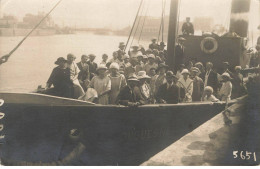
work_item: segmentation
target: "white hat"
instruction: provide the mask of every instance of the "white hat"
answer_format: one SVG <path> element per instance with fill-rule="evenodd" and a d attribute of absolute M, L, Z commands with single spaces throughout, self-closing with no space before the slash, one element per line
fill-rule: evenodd
<path fill-rule="evenodd" d="M 139 57 L 139 56 L 143 57 L 143 54 L 140 52 L 138 52 L 136 56 Z"/>
<path fill-rule="evenodd" d="M 151 58 L 155 59 L 155 58 L 154 54 L 150 54 L 149 53 L 148 58 Z"/>
<path fill-rule="evenodd" d="M 145 79 L 143 78 L 148 79 L 151 77 L 145 74 L 147 73 L 144 71 L 139 71 L 137 75 L 137 78 L 140 79 Z"/>
<path fill-rule="evenodd" d="M 186 74 L 184 73 L 189 74 L 190 74 L 188 70 L 189 69 L 183 69 L 181 73 L 182 74 Z"/>
<path fill-rule="evenodd" d="M 242 69 L 241 66 L 235 66 L 235 70 L 241 70 Z"/>
<path fill-rule="evenodd" d="M 201 71 L 196 67 L 191 67 L 190 71 L 198 73 Z"/>
<path fill-rule="evenodd" d="M 230 80 L 231 78 L 229 74 L 229 73 L 226 72 L 222 74 L 221 77 L 228 77 Z"/>
<path fill-rule="evenodd" d="M 211 91 L 209 92 L 213 93 L 213 88 L 210 86 L 206 86 L 204 89 L 204 91 Z"/>
<path fill-rule="evenodd" d="M 112 63 L 111 63 L 109 68 L 112 69 L 114 68 L 115 69 L 119 70 L 119 66 L 118 63 L 114 62 Z"/>
<path fill-rule="evenodd" d="M 100 64 L 97 68 L 96 70 L 99 71 L 97 70 L 103 69 L 107 70 L 107 68 L 104 64 Z"/>

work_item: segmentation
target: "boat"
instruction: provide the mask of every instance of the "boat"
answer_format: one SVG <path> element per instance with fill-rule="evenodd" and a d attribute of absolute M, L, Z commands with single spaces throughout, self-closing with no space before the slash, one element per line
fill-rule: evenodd
<path fill-rule="evenodd" d="M 218 114 L 227 111 L 228 107 L 245 97 L 232 100 L 228 102 L 202 102 L 171 104 L 162 104 L 144 105 L 136 107 L 128 107 L 117 105 L 100 105 L 88 102 L 36 93 L 5 93 L 1 92 L 0 97 L 4 102 L 0 109 L 3 112 L 1 122 L 4 125 L 1 131 L 2 141 L 0 157 L 3 165 L 114 165 L 139 165 L 171 144 Z M 171 0 L 171 7 L 168 40 L 168 51 L 170 56 L 167 62 L 170 66 L 174 67 L 174 48 L 176 37 L 176 31 L 178 7 L 178 0 Z M 237 64 L 240 63 L 240 54 L 236 53 L 229 58 Z M 187 37 L 188 41 L 194 43 L 206 37 Z M 235 44 L 231 50 L 238 50 Z M 209 56 L 205 61 L 210 61 Z M 189 38 L 195 38 L 193 42 Z M 236 0 L 232 2 L 240 2 Z M 225 37 L 221 40 L 225 41 Z"/>

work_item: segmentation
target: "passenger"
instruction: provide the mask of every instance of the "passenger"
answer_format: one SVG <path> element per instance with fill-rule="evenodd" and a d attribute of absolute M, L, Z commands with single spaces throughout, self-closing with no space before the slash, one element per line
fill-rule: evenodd
<path fill-rule="evenodd" d="M 108 56 L 107 54 L 103 54 L 102 56 L 102 60 L 100 64 L 102 64 L 106 65 L 107 64 Z"/>
<path fill-rule="evenodd" d="M 71 80 L 70 79 L 70 70 L 67 66 L 67 59 L 66 61 L 63 57 L 59 57 L 55 63 L 58 66 L 54 68 L 47 82 L 46 86 L 47 92 L 50 91 L 53 95 L 61 97 L 73 98 L 73 84 Z M 49 90 L 52 85 L 54 86 L 53 91 L 51 91 Z"/>
<path fill-rule="evenodd" d="M 229 62 L 223 62 L 223 70 L 222 74 L 226 72 L 227 73 L 229 73 L 232 77 L 233 73 L 229 70 L 230 63 L 229 65 Z"/>
<path fill-rule="evenodd" d="M 183 64 L 182 63 L 179 67 L 179 69 L 176 74 L 176 76 L 179 80 L 182 76 L 181 73 L 183 70 L 184 68 L 185 70 L 185 65 Z"/>
<path fill-rule="evenodd" d="M 260 64 L 260 44 L 256 45 L 255 49 L 257 50 L 251 54 L 249 66 L 251 67 L 249 68 L 254 67 L 258 67 Z"/>
<path fill-rule="evenodd" d="M 147 55 L 143 55 L 143 62 L 144 66 L 146 63 L 147 65 L 148 59 Z"/>
<path fill-rule="evenodd" d="M 123 57 L 122 55 L 118 55 L 118 59 L 117 59 L 116 63 L 118 63 L 119 67 L 124 66 L 124 62 Z"/>
<path fill-rule="evenodd" d="M 133 74 L 136 74 L 136 66 L 138 63 L 138 61 L 136 57 L 134 57 L 130 59 L 130 63 L 131 65 L 125 68 L 125 77 L 127 78 L 131 76 L 133 76 Z"/>
<path fill-rule="evenodd" d="M 129 56 L 128 55 L 124 55 L 123 60 L 124 58 L 124 67 L 128 67 L 132 65 L 131 64 L 129 61 Z"/>
<path fill-rule="evenodd" d="M 182 74 L 181 72 L 182 76 L 178 81 L 177 84 L 179 87 L 184 89 L 184 98 L 181 100 L 184 102 L 192 102 L 193 85 L 193 81 L 189 78 L 189 74 L 190 74 L 188 70 L 187 69 L 183 69 Z"/>
<path fill-rule="evenodd" d="M 109 94 L 111 90 L 111 81 L 109 77 L 106 74 L 107 67 L 106 66 L 101 64 L 102 65 L 99 65 L 97 69 L 97 73 L 98 75 L 93 77 L 91 81 L 90 82 L 89 86 L 90 88 L 94 88 L 97 91 L 98 95 L 98 104 L 106 105 L 109 104 Z"/>
<path fill-rule="evenodd" d="M 158 90 L 161 85 L 167 82 L 166 77 L 166 73 L 168 66 L 162 63 L 163 64 L 159 64 L 158 69 L 158 75 L 156 75 L 154 90 L 155 96 L 157 95 Z"/>
<path fill-rule="evenodd" d="M 156 38 L 152 38 L 151 42 L 152 41 L 151 45 L 150 43 L 149 45 L 149 49 L 154 50 L 155 49 L 159 50 L 158 49 L 157 39 Z"/>
<path fill-rule="evenodd" d="M 119 93 L 121 89 L 127 85 L 126 82 L 125 76 L 124 75 L 119 73 L 118 70 L 119 72 L 119 65 L 116 63 L 112 63 L 110 66 L 110 72 L 111 72 L 108 76 L 111 80 L 111 92 L 109 94 L 109 104 L 116 104 L 116 100 Z"/>
<path fill-rule="evenodd" d="M 179 65 L 184 64 L 185 52 L 184 41 L 185 43 L 186 39 L 182 37 L 180 37 L 179 39 L 178 37 L 178 42 L 176 46 L 175 47 L 175 63 L 176 67 L 175 68 L 176 70 L 180 69 Z"/>
<path fill-rule="evenodd" d="M 202 79 L 203 79 L 202 75 L 205 74 L 205 69 L 202 63 L 200 62 L 198 62 L 193 65 L 199 69 L 199 72 L 198 76 Z"/>
<path fill-rule="evenodd" d="M 241 66 L 236 66 L 235 69 L 235 73 L 233 75 L 233 79 L 231 81 L 233 86 L 232 93 L 232 99 L 234 99 L 240 97 L 244 94 L 246 94 L 244 85 L 243 84 L 243 75 L 239 72 L 241 72 Z"/>
<path fill-rule="evenodd" d="M 194 27 L 192 23 L 190 21 L 190 17 L 186 17 L 186 21 L 187 22 L 183 23 L 182 27 L 182 31 L 183 35 L 194 35 Z"/>
<path fill-rule="evenodd" d="M 157 69 L 158 68 L 158 64 L 155 63 L 155 56 L 153 54 L 149 54 L 151 55 L 148 55 L 148 62 L 149 63 L 145 64 L 144 69 L 146 71 L 147 75 L 152 67 L 153 68 Z"/>
<path fill-rule="evenodd" d="M 148 55 L 153 53 L 152 49 L 148 48 L 150 49 L 147 49 L 145 53 L 146 53 L 147 57 Z"/>
<path fill-rule="evenodd" d="M 159 55 L 159 51 L 157 49 L 153 49 L 152 55 L 153 53 L 155 57 Z"/>
<path fill-rule="evenodd" d="M 154 104 L 155 102 L 155 82 L 157 78 L 156 71 L 156 69 L 155 68 L 151 68 L 150 70 L 150 74 L 149 72 L 151 78 L 150 81 L 151 94 L 151 98 L 153 99 L 151 99 Z"/>
<path fill-rule="evenodd" d="M 135 57 L 137 57 L 137 55 L 139 51 L 139 46 L 135 45 L 134 45 L 130 47 L 134 50 L 130 51 L 129 50 L 129 54 L 130 58 Z"/>
<path fill-rule="evenodd" d="M 130 106 L 138 106 L 144 104 L 144 99 L 142 97 L 140 90 L 138 86 L 139 81 L 134 73 L 132 77 L 131 75 L 128 79 L 127 84 L 128 85 L 123 88 L 122 89 L 119 94 L 117 99 L 117 103 L 121 105 Z"/>
<path fill-rule="evenodd" d="M 139 45 L 139 50 L 142 54 L 143 55 L 147 54 L 146 53 L 145 48 L 141 45 Z"/>
<path fill-rule="evenodd" d="M 136 72 L 143 71 L 144 69 L 143 56 L 141 52 L 140 51 L 137 55 L 138 63 L 136 66 Z"/>
<path fill-rule="evenodd" d="M 139 85 L 140 91 L 142 95 L 142 97 L 143 97 L 146 104 L 152 103 L 151 96 L 151 90 L 150 86 L 147 82 L 147 80 L 151 78 L 152 77 L 147 76 L 145 71 L 139 71 L 137 77 L 139 81 Z"/>
<path fill-rule="evenodd" d="M 70 78 L 73 83 L 74 90 L 74 94 L 73 98 L 76 99 L 77 99 L 85 94 L 85 93 L 79 82 L 78 77 L 78 75 L 80 71 L 76 63 L 74 62 L 76 58 L 73 54 L 68 54 L 67 57 L 68 68 L 70 68 Z"/>
<path fill-rule="evenodd" d="M 209 86 L 210 86 L 214 89 L 212 90 L 217 93 L 218 92 L 219 84 L 217 73 L 213 71 L 213 64 L 211 62 L 207 62 L 206 65 L 206 72 L 201 76 L 203 81 L 204 81 L 204 87 Z"/>
<path fill-rule="evenodd" d="M 165 49 L 165 45 L 166 46 L 164 42 L 160 42 L 159 49 L 159 55 L 161 51 L 163 55 L 163 58 L 167 58 L 167 50 Z"/>
<path fill-rule="evenodd" d="M 109 62 L 110 64 L 114 62 L 116 62 L 117 64 L 118 60 L 118 52 L 116 51 L 114 51 L 112 55 L 113 58 L 109 60 Z"/>
<path fill-rule="evenodd" d="M 94 61 L 96 57 L 94 54 L 90 54 L 89 57 L 89 61 L 87 62 L 89 66 L 90 78 L 90 80 L 96 75 L 97 63 L 94 62 Z"/>
<path fill-rule="evenodd" d="M 166 77 L 167 83 L 162 84 L 159 88 L 156 96 L 157 100 L 158 103 L 169 104 L 177 104 L 179 101 L 179 92 L 180 94 L 179 87 L 173 82 L 178 79 L 177 78 L 173 73 L 172 71 L 168 71 L 166 74 Z"/>
<path fill-rule="evenodd" d="M 81 58 L 81 62 L 78 62 L 77 65 L 80 71 L 78 75 L 78 79 L 80 84 L 84 90 L 85 92 L 87 89 L 87 88 L 89 81 L 90 76 L 89 69 L 89 65 L 87 63 L 88 56 L 86 55 L 82 55 Z"/>
<path fill-rule="evenodd" d="M 219 101 L 213 94 L 213 88 L 209 86 L 206 86 L 204 89 L 204 91 L 202 101 L 209 102 L 215 102 Z"/>
<path fill-rule="evenodd" d="M 198 68 L 194 67 L 192 67 L 190 72 L 191 74 L 191 76 L 190 76 L 193 81 L 193 86 L 192 101 L 200 101 L 202 100 L 202 96 L 204 89 L 204 85 L 203 80 L 199 77 L 198 76 L 199 72 L 200 72 Z"/>
<path fill-rule="evenodd" d="M 120 42 L 119 45 L 119 50 L 117 52 L 119 57 L 123 58 L 123 57 L 126 53 L 124 51 L 125 47 L 125 43 L 124 42 Z"/>
<path fill-rule="evenodd" d="M 221 76 L 222 80 L 223 83 L 221 88 L 219 92 L 219 97 L 221 101 L 227 101 L 231 100 L 232 87 L 231 78 L 229 74 L 225 72 L 225 74 L 224 72 Z"/>

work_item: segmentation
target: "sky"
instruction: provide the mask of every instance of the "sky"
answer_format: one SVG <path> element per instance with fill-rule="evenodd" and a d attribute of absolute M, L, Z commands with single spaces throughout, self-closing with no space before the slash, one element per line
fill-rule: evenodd
<path fill-rule="evenodd" d="M 51 15 L 56 23 L 62 26 L 91 27 L 102 27 L 116 29 L 120 29 L 130 25 L 132 25 L 139 5 L 141 0 L 63 0 L 59 6 L 55 9 Z M 193 18 L 196 16 L 209 16 L 214 18 L 215 23 L 226 25 L 229 21 L 229 17 L 231 5 L 231 0 L 180 0 L 180 20 L 184 20 L 187 15 Z M 43 12 L 47 13 L 59 0 L 0 0 L 1 4 L 1 14 L 7 14 L 14 15 L 21 20 L 23 16 L 27 13 L 37 14 L 39 12 Z M 144 0 L 144 9 L 148 7 L 148 16 L 160 17 L 162 10 L 162 0 Z M 257 5 L 252 5 L 253 11 L 255 12 L 259 11 L 259 6 L 257 0 L 251 0 Z M 166 7 L 165 14 L 169 15 L 170 0 L 166 0 Z M 255 25 L 259 24 L 260 17 L 251 17 Z"/>

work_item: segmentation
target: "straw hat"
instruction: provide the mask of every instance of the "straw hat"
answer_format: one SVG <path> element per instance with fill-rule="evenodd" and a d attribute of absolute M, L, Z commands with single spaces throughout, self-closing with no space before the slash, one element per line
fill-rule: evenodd
<path fill-rule="evenodd" d="M 178 79 L 174 74 L 172 71 L 167 71 L 166 74 L 166 78 L 172 78 L 172 77 L 176 79 Z"/>
<path fill-rule="evenodd" d="M 197 67 L 193 67 L 189 70 L 196 73 L 197 73 L 201 72 L 200 71 Z"/>
<path fill-rule="evenodd" d="M 229 73 L 226 72 L 222 74 L 221 77 L 226 77 L 230 79 L 232 79 L 229 74 Z"/>
<path fill-rule="evenodd" d="M 190 74 L 188 70 L 189 69 L 183 69 L 181 73 L 182 74 Z"/>
<path fill-rule="evenodd" d="M 241 66 L 235 66 L 235 70 L 241 70 L 242 69 Z"/>
<path fill-rule="evenodd" d="M 102 70 L 107 70 L 107 68 L 104 64 L 100 64 L 97 68 L 96 70 L 98 71 L 104 69 Z"/>
<path fill-rule="evenodd" d="M 150 79 L 150 76 L 146 75 L 146 72 L 144 71 L 139 71 L 137 75 L 138 80 L 143 79 Z"/>
<path fill-rule="evenodd" d="M 149 53 L 148 58 L 151 58 L 155 59 L 155 58 L 154 54 L 150 54 Z"/>
<path fill-rule="evenodd" d="M 169 66 L 164 63 L 160 63 L 158 67 L 158 71 L 160 68 L 169 68 L 167 67 Z"/>
<path fill-rule="evenodd" d="M 129 76 L 128 81 L 132 81 L 139 82 L 139 81 L 136 75 L 135 74 L 131 74 L 133 75 Z"/>
<path fill-rule="evenodd" d="M 119 70 L 119 66 L 118 63 L 115 62 L 111 63 L 111 64 L 109 68 L 111 69 L 115 69 Z"/>

